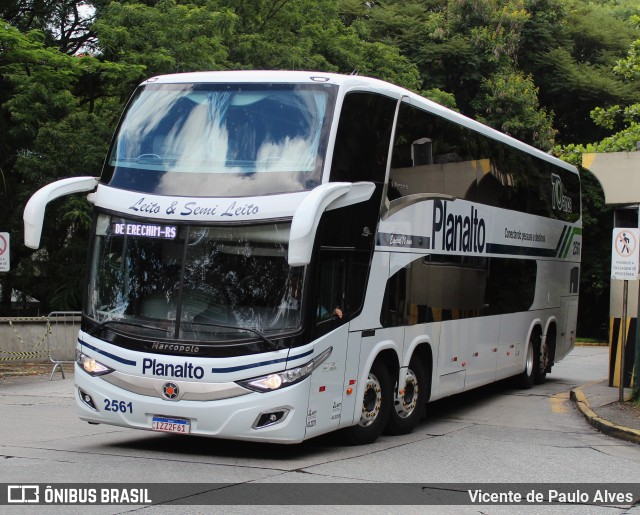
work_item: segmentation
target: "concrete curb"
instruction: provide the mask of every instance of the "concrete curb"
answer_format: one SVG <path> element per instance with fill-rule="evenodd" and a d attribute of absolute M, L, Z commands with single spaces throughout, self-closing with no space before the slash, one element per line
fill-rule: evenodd
<path fill-rule="evenodd" d="M 570 399 L 575 402 L 578 408 L 590 425 L 606 435 L 634 443 L 640 444 L 640 430 L 633 429 L 618 425 L 597 415 L 591 408 L 587 399 L 582 389 L 578 387 L 570 391 Z"/>

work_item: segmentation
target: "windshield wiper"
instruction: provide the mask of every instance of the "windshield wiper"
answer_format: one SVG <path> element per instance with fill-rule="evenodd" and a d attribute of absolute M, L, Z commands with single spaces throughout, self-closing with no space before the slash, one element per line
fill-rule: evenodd
<path fill-rule="evenodd" d="M 132 326 L 134 327 L 159 331 L 167 333 L 170 332 L 169 330 L 152 326 L 129 321 L 125 320 L 107 319 L 99 324 L 96 328 L 88 332 L 91 336 L 95 336 L 105 327 L 112 324 L 117 325 L 119 324 Z"/>
<path fill-rule="evenodd" d="M 140 328 L 170 333 L 171 329 L 165 329 L 152 326 L 124 320 L 108 319 L 99 324 L 96 328 L 87 332 L 92 336 L 96 336 L 105 327 L 112 324 L 116 325 L 120 324 Z M 200 322 L 199 325 L 209 326 L 250 332 L 258 336 L 271 350 L 277 350 L 278 346 L 274 341 L 270 339 L 259 331 L 255 329 L 207 322 Z"/>
<path fill-rule="evenodd" d="M 217 323 L 205 322 L 198 322 L 198 325 L 217 327 L 227 329 L 232 329 L 240 331 L 245 331 L 250 332 L 256 335 L 273 350 L 277 350 L 278 346 L 274 341 L 270 339 L 258 330 L 250 328 L 227 325 Z"/>

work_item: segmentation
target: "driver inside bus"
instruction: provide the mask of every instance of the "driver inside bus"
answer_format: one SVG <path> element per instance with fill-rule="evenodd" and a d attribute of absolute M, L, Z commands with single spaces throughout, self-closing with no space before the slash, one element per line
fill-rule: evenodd
<path fill-rule="evenodd" d="M 296 310 L 300 309 L 301 300 L 302 296 L 301 291 L 301 281 L 299 275 L 295 275 L 290 278 L 288 289 L 288 293 L 286 297 L 283 301 L 280 307 L 283 308 Z M 326 320 L 335 317 L 342 319 L 343 315 L 343 312 L 341 308 L 336 306 L 331 312 L 319 302 L 316 315 L 318 320 Z"/>

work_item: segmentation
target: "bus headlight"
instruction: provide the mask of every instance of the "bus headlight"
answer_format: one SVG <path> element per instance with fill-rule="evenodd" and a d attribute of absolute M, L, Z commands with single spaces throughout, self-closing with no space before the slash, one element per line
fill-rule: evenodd
<path fill-rule="evenodd" d="M 237 384 L 258 392 L 267 392 L 283 388 L 297 383 L 303 380 L 307 377 L 321 364 L 329 357 L 332 351 L 331 346 L 315 358 L 304 365 L 291 369 L 247 380 L 237 381 Z"/>
<path fill-rule="evenodd" d="M 115 370 L 111 368 L 90 357 L 79 351 L 77 351 L 77 361 L 83 370 L 93 376 L 99 376 L 111 373 Z"/>

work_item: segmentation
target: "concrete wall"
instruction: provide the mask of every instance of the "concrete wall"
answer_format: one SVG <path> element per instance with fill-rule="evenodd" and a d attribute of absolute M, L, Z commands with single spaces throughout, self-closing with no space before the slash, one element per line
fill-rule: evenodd
<path fill-rule="evenodd" d="M 623 386 L 638 386 L 638 371 L 634 368 L 640 360 L 636 360 L 636 337 L 638 320 L 639 286 L 637 280 L 628 281 L 627 326 L 622 328 L 623 280 L 611 280 L 610 299 L 610 319 L 609 340 L 610 348 L 609 381 L 610 386 L 619 386 L 622 352 L 624 348 L 624 357 Z M 601 184 L 605 197 L 605 203 L 614 207 L 623 208 L 640 204 L 640 152 L 615 152 L 611 153 L 587 153 L 582 155 L 582 165 L 591 171 Z"/>
<path fill-rule="evenodd" d="M 640 152 L 613 152 L 611 153 L 587 153 L 582 155 L 582 165 L 594 174 L 603 188 L 606 205 L 613 205 L 638 204 L 640 200 Z"/>

